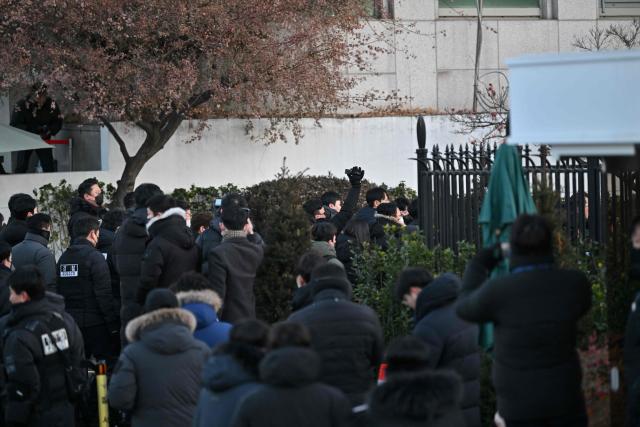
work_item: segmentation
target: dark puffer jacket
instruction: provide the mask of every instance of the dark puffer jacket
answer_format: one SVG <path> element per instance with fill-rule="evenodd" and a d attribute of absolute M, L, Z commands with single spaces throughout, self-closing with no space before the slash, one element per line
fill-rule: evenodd
<path fill-rule="evenodd" d="M 12 248 L 12 261 L 16 269 L 17 268 L 28 265 L 34 265 L 39 269 L 42 274 L 45 285 L 50 291 L 55 291 L 56 280 L 57 276 L 57 271 L 55 258 L 53 253 L 48 247 L 48 240 L 39 234 L 37 234 L 31 229 L 25 236 L 24 240 Z"/>
<path fill-rule="evenodd" d="M 185 310 L 177 308 L 164 308 L 142 315 L 129 322 L 126 329 L 127 338 L 131 344 L 126 347 L 121 355 L 110 382 L 108 393 L 109 402 L 112 407 L 132 412 L 132 427 L 182 427 L 191 425 L 199 395 L 202 369 L 210 351 L 207 345 L 191 336 L 197 324 L 192 314 Z"/>
<path fill-rule="evenodd" d="M 73 230 L 73 226 L 79 219 L 89 217 L 100 219 L 102 215 L 106 212 L 106 209 L 100 207 L 96 207 L 90 204 L 82 198 L 78 197 L 74 197 L 70 203 L 70 218 L 68 222 L 68 227 L 69 235 L 73 237 L 72 230 Z"/>
<path fill-rule="evenodd" d="M 173 284 L 184 272 L 197 271 L 198 256 L 193 237 L 190 230 L 186 225 L 184 209 L 173 208 L 166 211 L 159 217 L 150 220 L 146 227 L 152 240 L 148 245 L 142 260 L 140 279 L 140 287 L 138 293 L 138 303 L 143 305 L 149 291 L 159 287 L 166 288 Z"/>
<path fill-rule="evenodd" d="M 102 325 L 107 325 L 110 331 L 117 330 L 119 325 L 115 302 L 111 290 L 111 284 L 107 264 L 102 254 L 96 250 L 88 240 L 80 238 L 73 241 L 72 245 L 62 254 L 58 262 L 58 270 L 57 287 L 58 293 L 64 297 L 67 312 L 72 315 L 80 328 L 84 328 Z"/>
<path fill-rule="evenodd" d="M 455 309 L 455 303 L 461 289 L 460 279 L 452 273 L 446 273 L 441 275 L 426 286 L 418 296 L 416 307 L 416 323 L 413 334 L 427 344 L 429 351 L 429 360 L 430 368 L 454 370 L 460 376 L 463 382 L 463 394 L 461 406 L 464 412 L 467 427 L 481 427 L 480 410 L 480 357 L 478 343 L 478 326 L 464 321 L 457 316 Z"/>
<path fill-rule="evenodd" d="M 346 280 L 328 278 L 312 282 L 314 297 L 314 303 L 292 314 L 287 321 L 302 323 L 310 329 L 312 336 L 312 344 L 322 360 L 322 369 L 320 380 L 341 390 L 351 401 L 354 406 L 361 404 L 364 400 L 365 393 L 375 384 L 376 372 L 383 353 L 383 341 L 382 330 L 376 313 L 366 306 L 350 302 L 351 286 Z"/>
<path fill-rule="evenodd" d="M 511 257 L 512 274 L 487 280 L 488 272 L 482 252 L 469 262 L 463 280 L 463 291 L 458 301 L 457 313 L 463 319 L 474 322 L 493 322 L 495 326 L 495 339 L 493 373 L 493 383 L 496 390 L 499 414 L 507 421 L 528 420 L 585 415 L 585 404 L 581 387 L 582 373 L 576 346 L 578 321 L 591 307 L 591 287 L 585 275 L 578 271 L 553 268 L 553 257 Z"/>
<path fill-rule="evenodd" d="M 388 250 L 388 238 L 385 228 L 388 228 L 391 236 L 399 237 L 402 233 L 403 227 L 394 220 L 393 218 L 377 214 L 375 216 L 375 222 L 370 227 L 370 236 L 371 242 L 377 245 L 384 250 Z"/>
<path fill-rule="evenodd" d="M 121 226 L 115 236 L 111 255 L 120 278 L 120 286 L 121 304 L 120 315 L 123 328 L 132 319 L 140 314 L 141 306 L 136 299 L 140 285 L 140 277 L 142 258 L 144 254 L 149 237 L 146 229 L 147 213 L 146 208 L 138 208 Z"/>
<path fill-rule="evenodd" d="M 247 397 L 240 406 L 234 425 L 236 427 L 281 427 L 286 426 L 327 427 L 346 426 L 350 410 L 349 402 L 339 390 L 319 382 L 320 360 L 314 352 L 304 348 L 286 347 L 269 352 L 260 365 L 260 376 L 265 385 Z"/>
<path fill-rule="evenodd" d="M 465 420 L 460 408 L 461 396 L 461 386 L 459 378 L 454 373 L 434 371 L 421 371 L 414 373 L 394 376 L 372 391 L 368 400 L 368 406 L 365 413 L 357 416 L 355 426 L 370 427 L 466 427 Z"/>
<path fill-rule="evenodd" d="M 23 241 L 25 236 L 28 231 L 28 227 L 25 220 L 20 220 L 10 217 L 7 224 L 0 233 L 0 240 L 3 240 L 12 246 L 14 246 Z"/>
<path fill-rule="evenodd" d="M 8 268 L 1 264 L 0 265 L 0 317 L 4 316 L 10 312 L 11 308 L 11 304 L 9 299 L 10 295 L 10 291 L 7 282 L 7 280 L 12 271 Z"/>
<path fill-rule="evenodd" d="M 121 298 L 120 287 L 120 278 L 115 265 L 115 261 L 112 250 L 116 234 L 114 231 L 104 228 L 100 228 L 100 234 L 98 243 L 96 249 L 105 256 L 109 269 L 111 280 L 112 293 L 117 303 L 117 309 L 119 314 L 121 305 L 120 302 Z"/>
<path fill-rule="evenodd" d="M 263 356 L 262 352 L 251 346 L 235 343 L 228 343 L 219 347 L 206 363 L 203 373 L 203 388 L 201 392 L 196 413 L 194 418 L 193 427 L 228 427 L 232 425 L 234 415 L 245 397 L 261 387 L 258 377 L 258 364 Z"/>

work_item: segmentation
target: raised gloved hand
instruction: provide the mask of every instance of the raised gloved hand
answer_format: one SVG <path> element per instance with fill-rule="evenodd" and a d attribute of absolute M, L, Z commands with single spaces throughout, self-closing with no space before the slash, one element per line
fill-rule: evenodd
<path fill-rule="evenodd" d="M 355 166 L 349 170 L 345 171 L 347 175 L 352 186 L 360 185 L 361 182 L 364 176 L 364 170 L 359 167 Z"/>
<path fill-rule="evenodd" d="M 503 260 L 503 252 L 499 243 L 490 247 L 481 249 L 476 255 L 475 258 L 477 260 L 490 272 Z"/>

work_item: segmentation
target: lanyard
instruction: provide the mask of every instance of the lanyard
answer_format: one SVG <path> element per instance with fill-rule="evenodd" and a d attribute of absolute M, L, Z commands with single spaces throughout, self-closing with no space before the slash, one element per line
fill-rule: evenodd
<path fill-rule="evenodd" d="M 553 264 L 549 263 L 545 263 L 543 264 L 538 264 L 521 266 L 511 269 L 511 274 L 515 274 L 519 273 L 528 272 L 539 270 L 550 270 L 553 268 Z"/>

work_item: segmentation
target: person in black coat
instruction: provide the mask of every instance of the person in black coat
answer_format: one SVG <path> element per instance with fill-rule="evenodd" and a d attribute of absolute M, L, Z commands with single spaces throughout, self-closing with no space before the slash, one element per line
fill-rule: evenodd
<path fill-rule="evenodd" d="M 375 216 L 377 212 L 377 208 L 382 204 L 389 202 L 389 197 L 387 191 L 381 187 L 376 187 L 367 191 L 366 196 L 366 201 L 367 205 L 359 210 L 353 217 L 356 220 L 365 220 L 371 227 L 376 221 Z"/>
<path fill-rule="evenodd" d="M 244 208 L 249 209 L 248 204 L 245 198 L 241 195 L 237 193 L 231 193 L 222 198 L 218 213 L 211 221 L 208 228 L 197 238 L 196 242 L 200 256 L 200 272 L 207 277 L 208 271 L 209 253 L 216 247 L 222 243 L 223 239 L 221 224 L 221 216 L 224 209 L 232 207 Z M 261 235 L 251 227 L 248 229 L 247 240 L 250 242 L 260 246 L 264 249 L 266 245 Z"/>
<path fill-rule="evenodd" d="M 99 221 L 91 216 L 77 220 L 74 224 L 73 234 L 78 236 L 61 256 L 58 261 L 58 274 L 57 287 L 58 293 L 65 298 L 67 312 L 72 315 L 82 332 L 85 342 L 85 351 L 88 357 L 94 355 L 97 359 L 104 358 L 110 359 L 117 356 L 119 349 L 119 324 L 116 306 L 111 289 L 111 285 L 108 267 L 106 261 L 102 255 L 95 247 L 99 238 Z"/>
<path fill-rule="evenodd" d="M 414 337 L 409 336 L 394 339 L 388 347 L 385 358 L 386 366 L 386 375 L 382 384 L 373 389 L 368 396 L 366 404 L 354 409 L 354 427 L 466 427 L 465 419 L 460 408 L 462 392 L 462 386 L 459 378 L 455 373 L 445 370 L 433 370 L 429 349 L 422 341 Z"/>
<path fill-rule="evenodd" d="M 121 305 L 120 316 L 122 326 L 121 339 L 125 339 L 124 329 L 129 321 L 140 314 L 141 306 L 138 302 L 137 298 L 140 285 L 140 277 L 142 258 L 145 252 L 149 237 L 146 229 L 147 217 L 146 203 L 154 196 L 163 194 L 159 187 L 154 184 L 144 183 L 135 188 L 134 195 L 136 208 L 117 231 L 110 253 L 108 257 L 113 259 L 113 263 L 120 279 L 120 301 Z"/>
<path fill-rule="evenodd" d="M 461 287 L 460 279 L 452 273 L 445 273 L 434 279 L 424 268 L 406 268 L 400 275 L 396 284 L 396 297 L 415 312 L 415 325 L 412 334 L 424 342 L 428 348 L 429 356 L 428 369 L 448 369 L 457 373 L 462 380 L 464 392 L 460 406 L 464 411 L 467 427 L 480 427 L 480 357 L 478 343 L 478 326 L 464 321 L 457 316 L 455 306 Z"/>
<path fill-rule="evenodd" d="M 116 233 L 118 229 L 122 224 L 126 216 L 124 209 L 111 209 L 103 215 L 101 226 L 99 240 L 96 249 L 103 254 L 107 262 L 109 269 L 111 280 L 112 293 L 116 302 L 116 307 L 118 314 L 120 311 L 120 301 L 121 297 L 120 290 L 120 278 L 115 265 L 115 259 L 112 252 L 113 245 Z"/>
<path fill-rule="evenodd" d="M 296 284 L 297 288 L 294 293 L 291 303 L 292 312 L 299 310 L 311 304 L 313 300 L 311 289 L 311 274 L 314 269 L 319 266 L 327 263 L 327 260 L 322 256 L 314 252 L 307 252 L 301 256 L 295 268 L 294 274 L 296 275 Z"/>
<path fill-rule="evenodd" d="M 23 241 L 28 229 L 26 219 L 34 214 L 36 210 L 36 200 L 28 194 L 19 193 L 11 196 L 8 202 L 8 207 L 11 214 L 7 224 L 0 233 L 0 239 L 14 246 Z"/>
<path fill-rule="evenodd" d="M 61 130 L 63 123 L 63 118 L 60 110 L 56 102 L 49 97 L 47 91 L 47 86 L 41 83 L 37 83 L 32 86 L 31 91 L 27 97 L 19 101 L 12 112 L 10 126 L 15 127 L 40 136 L 45 141 L 50 139 Z M 44 148 L 35 150 L 41 163 L 42 168 L 44 172 L 54 172 L 53 150 L 48 148 Z M 24 150 L 18 152 L 17 166 L 15 170 L 16 173 L 23 173 L 27 172 L 31 155 L 34 150 Z"/>
<path fill-rule="evenodd" d="M 303 207 L 309 216 L 312 223 L 327 221 L 331 222 L 337 229 L 337 234 L 339 234 L 353 216 L 357 205 L 361 188 L 361 182 L 364 176 L 364 170 L 356 166 L 345 171 L 351 185 L 351 187 L 343 205 L 340 205 L 340 212 L 332 211 L 325 207 L 321 198 L 314 198 L 304 203 Z"/>
<path fill-rule="evenodd" d="M 52 220 L 49 215 L 41 213 L 37 213 L 27 219 L 27 225 L 29 229 L 23 241 L 14 246 L 12 253 L 12 262 L 16 268 L 25 265 L 36 265 L 43 275 L 47 289 L 55 292 L 55 288 L 57 273 L 55 257 L 52 251 L 48 248 L 51 232 L 52 224 Z"/>
<path fill-rule="evenodd" d="M 375 382 L 377 368 L 383 354 L 383 338 L 382 329 L 376 314 L 371 308 L 351 302 L 351 287 L 343 268 L 327 263 L 316 268 L 311 275 L 312 285 L 313 303 L 291 315 L 287 321 L 302 323 L 311 330 L 313 347 L 318 353 L 322 361 L 322 370 L 320 378 L 323 382 L 336 387 L 346 394 L 354 406 L 362 404 L 365 394 Z"/>
<path fill-rule="evenodd" d="M 147 203 L 148 211 L 152 216 L 146 226 L 151 238 L 142 260 L 140 276 L 140 287 L 138 291 L 138 303 L 143 304 L 148 293 L 155 288 L 169 288 L 184 272 L 197 271 L 198 255 L 194 240 L 190 230 L 186 224 L 186 214 L 184 210 L 176 206 L 175 199 L 165 195 L 159 195 L 151 198 Z"/>
<path fill-rule="evenodd" d="M 350 281 L 354 284 L 356 277 L 356 273 L 353 266 L 353 257 L 362 251 L 365 243 L 370 242 L 369 224 L 364 220 L 352 220 L 346 226 L 341 234 L 338 235 L 335 248 L 337 256 L 344 266 Z"/>
<path fill-rule="evenodd" d="M 223 300 L 223 306 L 221 314 L 221 320 L 232 324 L 240 320 L 248 318 L 255 318 L 255 296 L 253 291 L 256 274 L 263 258 L 263 247 L 249 241 L 246 236 L 252 231 L 252 226 L 249 216 L 249 209 L 233 206 L 227 208 L 222 212 L 223 242 L 210 251 L 208 257 L 208 277 L 212 284 L 214 289 Z"/>
<path fill-rule="evenodd" d="M 554 266 L 551 227 L 543 217 L 536 215 L 520 215 L 512 226 L 510 266 L 510 275 L 488 279 L 489 274 L 500 261 L 503 252 L 498 248 L 483 249 L 468 263 L 463 280 L 463 290 L 458 302 L 457 313 L 463 319 L 476 323 L 493 322 L 495 326 L 495 340 L 493 370 L 493 382 L 496 390 L 498 411 L 509 427 L 552 425 L 571 427 L 583 427 L 588 424 L 583 393 L 581 387 L 582 373 L 576 346 L 578 321 L 591 307 L 591 287 L 585 275 L 578 271 L 560 269 Z"/>
<path fill-rule="evenodd" d="M 3 241 L 0 241 L 0 317 L 4 316 L 10 312 L 11 306 L 9 299 L 10 293 L 7 280 L 11 273 L 11 246 L 7 243 Z"/>
<path fill-rule="evenodd" d="M 388 250 L 388 233 L 397 238 L 399 238 L 404 228 L 406 227 L 402 221 L 400 211 L 395 202 L 382 203 L 377 208 L 377 212 L 375 216 L 375 221 L 370 228 L 370 241 L 384 250 Z"/>
<path fill-rule="evenodd" d="M 234 427 L 280 427 L 284 426 L 333 427 L 347 426 L 350 412 L 349 402 L 339 390 L 320 382 L 320 358 L 310 347 L 309 331 L 302 325 L 294 323 L 278 323 L 272 327 L 270 342 L 270 351 L 259 364 L 260 378 L 265 385 L 245 398 L 238 411 L 233 424 Z"/>
<path fill-rule="evenodd" d="M 98 180 L 94 178 L 88 178 L 79 185 L 77 192 L 77 196 L 71 199 L 70 204 L 70 218 L 68 222 L 68 227 L 69 235 L 74 239 L 73 230 L 73 224 L 81 218 L 92 217 L 100 220 L 107 210 L 101 207 L 104 201 L 104 196 Z"/>

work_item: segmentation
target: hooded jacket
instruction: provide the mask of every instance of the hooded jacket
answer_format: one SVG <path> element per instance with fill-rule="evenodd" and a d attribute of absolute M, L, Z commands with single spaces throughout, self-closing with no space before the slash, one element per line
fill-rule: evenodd
<path fill-rule="evenodd" d="M 262 246 L 252 243 L 245 237 L 227 235 L 221 243 L 209 252 L 209 268 L 208 277 L 214 289 L 223 300 L 223 306 L 220 318 L 224 321 L 233 323 L 246 318 L 255 318 L 255 305 L 254 284 L 257 271 L 263 259 L 264 254 Z"/>
<path fill-rule="evenodd" d="M 339 389 L 349 398 L 353 406 L 361 404 L 366 393 L 375 383 L 377 368 L 383 353 L 383 337 L 381 325 L 375 312 L 369 307 L 351 302 L 351 285 L 348 281 L 337 278 L 327 278 L 310 282 L 314 296 L 312 304 L 292 314 L 287 321 L 302 323 L 310 329 L 312 338 L 312 345 L 322 360 L 321 381 Z"/>
<path fill-rule="evenodd" d="M 113 258 L 115 267 L 120 279 L 120 287 L 121 305 L 120 314 L 123 327 L 132 319 L 140 314 L 141 306 L 137 301 L 138 291 L 140 287 L 140 277 L 142 258 L 144 254 L 149 237 L 146 229 L 147 215 L 147 208 L 137 208 L 130 217 L 126 219 L 115 235 L 111 254 Z"/>
<path fill-rule="evenodd" d="M 7 224 L 0 233 L 0 239 L 3 240 L 12 246 L 16 245 L 23 241 L 25 236 L 28 231 L 28 227 L 25 220 L 18 220 L 12 216 L 9 219 Z"/>
<path fill-rule="evenodd" d="M 288 426 L 327 427 L 346 426 L 350 410 L 349 402 L 340 391 L 317 381 L 320 370 L 320 361 L 317 355 L 309 349 L 294 347 L 285 347 L 269 352 L 260 364 L 260 377 L 265 385 L 245 398 L 240 407 L 233 425 L 237 427 L 277 427 Z"/>
<path fill-rule="evenodd" d="M 87 201 L 80 197 L 74 197 L 70 203 L 70 218 L 68 222 L 68 226 L 69 236 L 73 237 L 73 226 L 79 219 L 89 217 L 93 217 L 100 220 L 102 214 L 107 210 L 103 208 L 91 205 Z"/>
<path fill-rule="evenodd" d="M 354 216 L 354 220 L 360 220 L 367 221 L 370 227 L 376 222 L 376 209 L 368 205 L 361 208 Z"/>
<path fill-rule="evenodd" d="M 207 345 L 195 339 L 192 334 L 196 326 L 196 321 L 192 314 L 180 308 L 164 308 L 147 313 L 130 321 L 126 328 L 126 334 L 130 344 L 125 348 L 118 361 L 108 389 L 109 404 L 116 409 L 132 411 L 132 427 L 182 427 L 191 425 L 199 394 L 202 369 L 210 351 Z"/>
<path fill-rule="evenodd" d="M 232 425 L 233 417 L 245 397 L 257 390 L 260 386 L 258 375 L 258 365 L 263 356 L 263 352 L 252 346 L 236 343 L 227 343 L 218 348 L 206 363 L 203 372 L 203 385 L 192 427 L 228 427 Z"/>
<path fill-rule="evenodd" d="M 185 219 L 186 215 L 184 210 L 180 208 L 171 208 L 158 217 L 152 219 L 146 224 L 151 240 L 142 259 L 140 278 L 140 287 L 138 291 L 138 304 L 143 305 L 147 294 L 155 288 L 162 287 L 167 288 L 176 281 L 185 272 L 197 270 L 198 256 L 193 237 L 190 230 L 186 225 Z"/>
<path fill-rule="evenodd" d="M 206 290 L 199 290 L 180 292 L 176 294 L 182 308 L 192 313 L 196 319 L 197 325 L 194 334 L 195 338 L 205 343 L 212 348 L 221 343 L 228 341 L 230 332 L 232 325 L 228 323 L 222 322 L 218 319 L 217 314 L 223 304 L 216 291 Z"/>
<path fill-rule="evenodd" d="M 466 427 L 465 421 L 459 406 L 461 401 L 461 388 L 460 381 L 454 373 L 424 370 L 390 377 L 387 381 L 373 390 L 368 399 L 368 407 L 365 413 L 358 417 L 357 426 L 372 427 Z"/>
<path fill-rule="evenodd" d="M 29 231 L 22 242 L 13 247 L 12 252 L 12 262 L 16 268 L 23 266 L 32 264 L 36 266 L 42 274 L 45 285 L 50 291 L 55 291 L 55 287 L 57 274 L 56 263 L 54 255 L 48 247 L 48 241 L 40 235 L 33 232 Z"/>
<path fill-rule="evenodd" d="M 310 252 L 313 252 L 323 257 L 329 263 L 333 264 L 338 265 L 344 268 L 343 263 L 337 258 L 336 251 L 335 247 L 331 245 L 327 242 L 319 241 L 312 241 L 311 244 Z"/>
<path fill-rule="evenodd" d="M 461 404 L 466 420 L 466 427 L 481 427 L 480 410 L 480 357 L 478 343 L 478 326 L 464 321 L 457 316 L 455 309 L 455 303 L 461 289 L 460 279 L 452 273 L 444 273 L 423 288 L 417 299 L 415 316 L 416 324 L 412 334 L 427 344 L 429 351 L 429 368 L 436 369 L 448 369 L 457 373 L 463 381 L 463 392 Z"/>
<path fill-rule="evenodd" d="M 553 257 L 527 257 L 514 255 L 510 259 L 511 274 L 496 278 L 488 279 L 488 271 L 481 256 L 477 255 L 468 263 L 463 280 L 463 291 L 457 303 L 457 313 L 463 319 L 474 322 L 493 322 L 495 326 L 495 337 L 493 371 L 493 383 L 495 387 L 499 413 L 507 421 L 529 420 L 584 415 L 586 411 L 581 382 L 582 378 L 581 367 L 576 347 L 578 321 L 591 307 L 591 287 L 585 275 L 578 271 L 557 269 L 553 265 Z"/>

